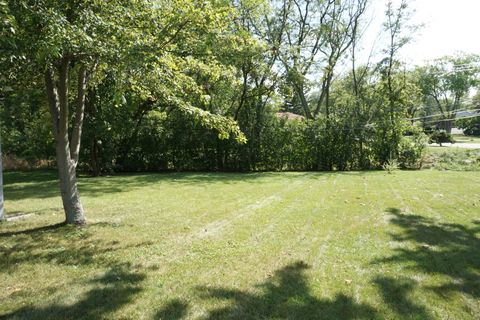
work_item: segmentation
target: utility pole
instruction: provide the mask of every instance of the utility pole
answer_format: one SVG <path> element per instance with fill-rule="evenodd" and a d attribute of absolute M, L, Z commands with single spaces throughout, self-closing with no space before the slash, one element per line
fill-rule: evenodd
<path fill-rule="evenodd" d="M 3 184 L 3 166 L 2 159 L 1 140 L 1 134 L 0 136 L 0 222 L 5 220 L 4 207 Z"/>
<path fill-rule="evenodd" d="M 2 120 L 0 117 L 0 222 L 5 221 L 6 221 L 5 211 L 4 206 L 4 202 L 3 183 L 3 157 L 1 143 L 2 145 L 2 136 L 1 134 L 3 126 Z M 0 107 L 3 108 L 3 101 L 4 95 L 0 96 Z"/>
<path fill-rule="evenodd" d="M 0 222 L 5 221 L 6 219 L 4 207 L 4 203 L 3 184 L 3 157 L 2 150 L 1 146 L 2 140 L 1 132 L 3 125 L 1 118 L 0 119 Z M 3 109 L 3 96 L 4 95 L 0 96 L 0 102 L 2 102 L 0 105 Z"/>

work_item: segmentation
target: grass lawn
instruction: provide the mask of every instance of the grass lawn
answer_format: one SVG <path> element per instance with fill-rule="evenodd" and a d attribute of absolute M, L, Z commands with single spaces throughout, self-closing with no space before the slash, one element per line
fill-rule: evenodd
<path fill-rule="evenodd" d="M 480 137 L 472 136 L 468 136 L 461 134 L 453 134 L 452 136 L 454 139 L 456 144 L 457 143 L 480 143 Z"/>
<path fill-rule="evenodd" d="M 423 167 L 428 169 L 432 167 L 441 170 L 468 171 L 480 171 L 480 149 L 468 149 L 444 147 L 427 147 L 427 155 L 424 161 Z"/>
<path fill-rule="evenodd" d="M 55 175 L 51 172 L 5 173 L 6 207 L 9 213 L 35 213 L 30 218 L 0 224 L 0 319 L 363 319 L 480 319 L 480 172 L 424 171 L 328 173 L 182 174 L 148 174 L 80 179 L 80 188 L 89 223 L 88 227 L 80 228 L 57 225 L 64 220 Z"/>
<path fill-rule="evenodd" d="M 472 153 L 479 152 L 480 154 L 480 150 L 476 149 L 461 148 L 451 147 L 441 146 L 443 147 L 437 146 L 428 146 L 427 149 L 427 154 L 437 154 L 446 153 L 456 155 L 462 155 L 466 153 Z"/>

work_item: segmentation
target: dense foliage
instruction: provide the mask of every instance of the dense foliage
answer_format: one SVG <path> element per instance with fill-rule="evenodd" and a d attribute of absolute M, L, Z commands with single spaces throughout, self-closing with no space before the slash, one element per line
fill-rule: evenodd
<path fill-rule="evenodd" d="M 462 120 L 457 122 L 458 126 L 459 127 L 464 130 L 464 134 L 470 136 L 480 136 L 480 117 L 476 117 L 474 118 Z"/>
<path fill-rule="evenodd" d="M 270 112 L 256 114 L 247 109 L 240 113 L 238 121 L 247 138 L 247 143 L 240 144 L 232 138 L 227 140 L 222 140 L 213 132 L 178 112 L 167 113 L 158 111 L 150 112 L 136 123 L 124 126 L 128 105 L 117 109 L 106 108 L 104 114 L 97 114 L 94 122 L 87 122 L 82 159 L 86 169 L 103 172 L 122 171 L 197 170 L 222 170 L 233 171 L 268 170 L 349 170 L 377 168 L 381 167 L 384 154 L 383 145 L 378 139 L 383 139 L 374 127 L 364 129 L 353 127 L 351 119 L 339 119 L 333 124 L 324 119 L 308 120 L 289 120 Z M 400 151 L 398 158 L 404 168 L 418 168 L 425 145 L 424 134 L 418 130 L 409 130 L 416 132 L 411 136 L 402 137 L 399 146 Z M 363 142 L 358 138 L 361 134 L 363 138 Z"/>
<path fill-rule="evenodd" d="M 475 111 L 471 113 L 478 116 L 472 117 L 460 120 L 456 122 L 458 127 L 464 130 L 464 135 L 475 136 L 480 136 L 480 91 L 477 91 L 476 95 L 474 95 L 469 105 L 470 109 Z"/>
<path fill-rule="evenodd" d="M 11 77 L 2 80 L 2 133 L 6 153 L 36 165 L 41 160 L 55 160 L 54 140 L 41 78 L 34 71 L 52 63 L 65 52 L 77 57 L 73 63 L 97 68 L 86 91 L 85 114 L 81 144 L 80 168 L 97 174 L 120 171 L 194 170 L 348 170 L 379 168 L 393 159 L 406 168 L 417 168 L 421 162 L 425 140 L 422 133 L 406 121 L 409 110 L 420 90 L 411 75 L 401 71 L 404 66 L 396 59 L 397 51 L 409 40 L 404 35 L 407 26 L 406 1 L 396 9 L 390 4 L 386 12 L 385 31 L 391 38 L 382 61 L 358 67 L 354 56 L 367 1 L 354 0 L 340 3 L 335 1 L 301 2 L 216 1 L 205 5 L 194 1 L 166 2 L 158 1 L 160 12 L 146 2 L 116 3 L 94 2 L 80 6 L 74 1 L 64 3 L 64 7 L 48 2 L 32 6 L 26 1 L 1 6 L 9 36 L 4 38 L 5 49 L 10 46 L 8 67 Z M 18 26 L 18 19 L 27 14 L 31 25 L 39 18 L 50 26 L 42 36 L 46 40 L 38 42 L 39 34 L 29 34 L 27 27 Z M 340 61 L 348 62 L 348 55 L 352 65 L 351 73 L 335 74 L 335 68 Z M 127 19 L 126 25 L 109 23 L 106 19 L 114 17 Z M 34 56 L 24 41 L 39 43 Z M 302 115 L 292 120 L 285 111 Z M 33 68 L 21 68 L 24 61 L 32 63 Z M 79 74 L 79 69 L 74 66 L 70 73 Z M 62 13 L 69 23 L 65 28 Z"/>

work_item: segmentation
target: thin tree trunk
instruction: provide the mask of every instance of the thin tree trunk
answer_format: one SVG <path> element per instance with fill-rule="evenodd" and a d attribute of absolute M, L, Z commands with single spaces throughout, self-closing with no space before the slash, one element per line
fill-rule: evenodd
<path fill-rule="evenodd" d="M 62 60 L 59 70 L 58 85 L 55 84 L 55 79 L 53 69 L 48 69 L 45 74 L 45 81 L 47 94 L 54 130 L 54 134 L 56 145 L 56 152 L 57 166 L 59 175 L 61 196 L 66 217 L 66 224 L 86 224 L 83 206 L 82 206 L 77 185 L 76 172 L 76 168 L 77 162 L 71 158 L 71 154 L 68 130 L 69 117 L 68 102 L 68 81 L 69 59 L 65 56 Z M 79 142 L 74 141 L 74 145 L 79 147 Z M 78 126 L 78 117 L 76 123 Z"/>
<path fill-rule="evenodd" d="M 95 177 L 101 176 L 102 166 L 99 160 L 99 156 L 100 148 L 98 142 L 98 138 L 94 133 L 90 139 L 90 169 Z M 93 90 L 89 90 L 88 93 L 89 98 L 85 100 L 85 112 L 89 114 L 93 117 L 97 117 L 97 109 L 95 101 L 95 93 Z"/>
<path fill-rule="evenodd" d="M 307 99 L 303 90 L 303 85 L 299 86 L 301 87 L 297 86 L 294 87 L 297 89 L 297 95 L 300 100 L 302 108 L 303 108 L 305 115 L 306 118 L 309 119 L 314 119 L 314 117 L 311 112 L 309 106 Z"/>
<path fill-rule="evenodd" d="M 97 177 L 101 175 L 101 166 L 99 162 L 98 153 L 99 150 L 96 136 L 93 136 L 91 140 L 90 151 L 90 157 L 91 155 L 90 162 L 91 169 L 92 171 L 94 176 Z"/>

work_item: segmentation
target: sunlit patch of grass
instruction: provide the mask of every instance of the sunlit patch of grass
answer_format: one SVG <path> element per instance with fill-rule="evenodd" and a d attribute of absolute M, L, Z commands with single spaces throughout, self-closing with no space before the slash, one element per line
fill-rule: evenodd
<path fill-rule="evenodd" d="M 427 155 L 424 162 L 423 168 L 432 168 L 440 170 L 470 171 L 480 171 L 480 149 L 469 149 L 442 147 L 429 147 Z"/>
<path fill-rule="evenodd" d="M 452 136 L 454 139 L 456 144 L 457 143 L 479 143 L 480 145 L 480 137 L 474 136 L 468 136 L 461 134 L 453 134 Z"/>

